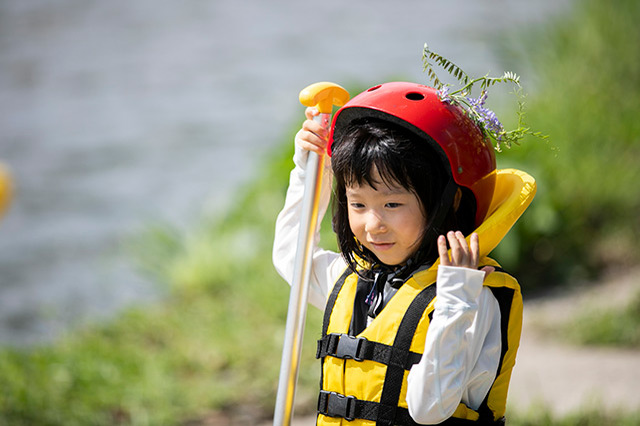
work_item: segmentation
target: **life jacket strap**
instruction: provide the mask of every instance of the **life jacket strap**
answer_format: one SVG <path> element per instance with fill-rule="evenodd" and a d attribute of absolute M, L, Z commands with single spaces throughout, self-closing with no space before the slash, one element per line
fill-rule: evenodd
<path fill-rule="evenodd" d="M 359 419 L 374 421 L 379 425 L 390 426 L 419 426 L 420 424 L 414 421 L 406 408 L 385 405 L 377 402 L 360 400 L 352 396 L 346 396 L 338 393 L 321 390 L 318 401 L 317 413 L 330 417 L 339 418 L 343 418 L 348 421 Z M 464 426 L 479 424 L 478 422 L 470 420 L 455 418 L 452 417 L 439 424 L 441 425 Z M 505 424 L 504 418 L 497 421 L 486 422 L 482 422 L 483 425 L 491 425 L 500 426 Z M 381 417 L 386 417 L 382 413 L 391 411 L 396 413 L 393 418 L 381 419 Z"/>
<path fill-rule="evenodd" d="M 380 421 L 379 416 L 379 411 L 384 410 L 382 404 L 376 402 L 360 400 L 352 396 L 347 396 L 334 392 L 330 392 L 321 390 L 318 401 L 318 413 L 331 417 L 339 417 L 351 421 L 358 419 L 370 420 L 382 425 L 388 423 Z M 387 425 L 418 426 L 418 423 L 412 420 L 407 409 L 397 409 L 397 407 L 387 407 L 396 411 L 396 419 Z"/>
<path fill-rule="evenodd" d="M 405 370 L 409 370 L 412 366 L 420 361 L 422 354 L 397 348 L 378 342 L 370 341 L 363 337 L 357 337 L 346 334 L 331 333 L 318 340 L 316 358 L 323 358 L 326 356 L 331 356 L 344 359 L 352 359 L 358 361 L 369 360 L 381 363 L 390 366 L 399 367 Z"/>

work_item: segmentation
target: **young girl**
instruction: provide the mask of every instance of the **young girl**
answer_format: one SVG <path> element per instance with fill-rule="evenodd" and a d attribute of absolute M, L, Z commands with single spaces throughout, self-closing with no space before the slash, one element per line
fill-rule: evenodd
<path fill-rule="evenodd" d="M 404 425 L 427 424 L 503 424 L 508 385 L 519 341 L 522 315 L 522 301 L 518 282 L 501 270 L 496 262 L 486 257 L 523 211 L 534 191 L 530 186 L 516 210 L 508 203 L 492 200 L 498 179 L 498 195 L 511 191 L 500 186 L 504 180 L 496 170 L 493 149 L 480 128 L 457 107 L 441 100 L 434 89 L 418 84 L 397 82 L 378 85 L 355 97 L 336 113 L 329 135 L 313 118 L 318 112 L 307 108 L 305 122 L 296 137 L 296 150 L 285 205 L 277 220 L 273 256 L 277 271 L 291 283 L 297 239 L 307 152 L 331 155 L 331 169 L 324 173 L 320 218 L 328 206 L 333 178 L 335 182 L 333 221 L 340 254 L 314 247 L 309 297 L 312 304 L 325 311 L 322 332 L 317 355 L 322 361 L 321 389 L 318 404 L 318 424 Z"/>

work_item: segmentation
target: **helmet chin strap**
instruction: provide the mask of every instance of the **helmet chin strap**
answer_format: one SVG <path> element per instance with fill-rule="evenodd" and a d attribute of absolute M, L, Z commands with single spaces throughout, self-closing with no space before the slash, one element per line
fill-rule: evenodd
<path fill-rule="evenodd" d="M 460 188 L 458 187 L 455 193 L 453 202 L 453 206 L 454 212 L 457 212 L 462 198 L 462 192 Z"/>

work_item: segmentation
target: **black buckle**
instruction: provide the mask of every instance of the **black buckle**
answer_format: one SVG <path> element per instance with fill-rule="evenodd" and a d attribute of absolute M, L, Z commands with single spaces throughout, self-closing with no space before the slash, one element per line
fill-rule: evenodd
<path fill-rule="evenodd" d="M 345 334 L 341 334 L 338 343 L 335 355 L 336 357 L 346 359 L 353 359 L 357 361 L 363 361 L 363 358 L 359 354 L 363 341 L 366 341 L 367 339 L 363 337 L 358 337 L 352 336 Z"/>
<path fill-rule="evenodd" d="M 321 391 L 318 410 L 322 414 L 332 417 L 341 417 L 348 421 L 352 421 L 355 420 L 355 411 L 357 399 L 353 396 L 347 396 L 334 392 Z"/>

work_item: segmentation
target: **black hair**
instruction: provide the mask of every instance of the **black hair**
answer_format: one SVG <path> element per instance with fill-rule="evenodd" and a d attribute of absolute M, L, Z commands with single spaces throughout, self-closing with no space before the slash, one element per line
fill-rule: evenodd
<path fill-rule="evenodd" d="M 475 199 L 469 190 L 462 188 L 462 198 L 458 209 L 451 208 L 452 198 L 444 206 L 440 206 L 446 188 L 453 183 L 448 164 L 445 165 L 426 134 L 419 136 L 397 124 L 378 119 L 360 118 L 351 122 L 332 144 L 332 167 L 335 180 L 335 195 L 333 207 L 333 227 L 337 236 L 339 249 L 353 272 L 358 272 L 359 258 L 371 265 L 381 264 L 374 254 L 359 243 L 350 228 L 346 195 L 346 187 L 367 184 L 375 188 L 379 184 L 398 184 L 416 195 L 426 216 L 425 220 L 427 227 L 418 248 L 410 260 L 416 266 L 434 262 L 438 257 L 437 236 L 451 230 L 461 230 L 466 236 L 473 231 L 476 208 Z M 436 223 L 431 223 L 432 216 L 440 207 L 445 215 Z M 383 182 L 376 182 L 373 174 L 374 166 Z"/>

